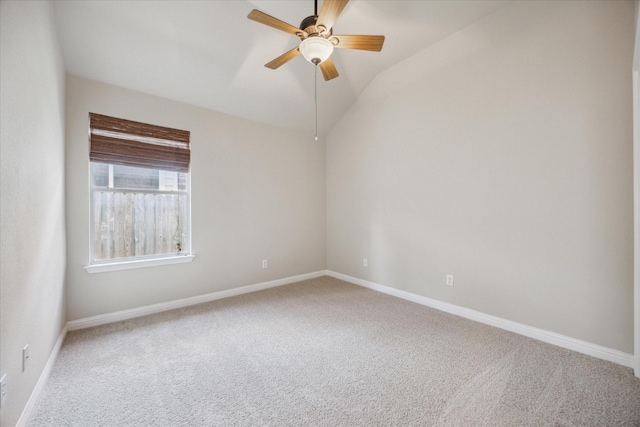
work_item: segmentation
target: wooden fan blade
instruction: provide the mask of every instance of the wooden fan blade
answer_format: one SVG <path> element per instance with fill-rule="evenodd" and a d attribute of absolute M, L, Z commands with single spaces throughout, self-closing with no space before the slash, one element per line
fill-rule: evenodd
<path fill-rule="evenodd" d="M 335 78 L 339 76 L 338 72 L 333 61 L 330 56 L 329 58 L 319 64 L 321 70 L 325 81 L 328 81 Z"/>
<path fill-rule="evenodd" d="M 276 69 L 288 62 L 300 54 L 299 48 L 297 45 L 296 47 L 287 52 L 273 60 L 264 66 L 271 69 Z"/>
<path fill-rule="evenodd" d="M 325 27 L 329 31 L 333 26 L 333 25 L 344 8 L 347 4 L 349 0 L 324 0 L 319 16 L 318 15 L 317 25 L 321 25 Z"/>
<path fill-rule="evenodd" d="M 373 35 L 337 35 L 331 37 L 338 40 L 338 43 L 333 47 L 340 48 L 362 50 L 379 52 L 382 49 L 385 38 L 384 36 Z"/>
<path fill-rule="evenodd" d="M 255 9 L 249 13 L 248 18 L 255 21 L 265 25 L 269 26 L 296 36 L 302 32 L 299 28 L 273 17 L 265 13 Z"/>

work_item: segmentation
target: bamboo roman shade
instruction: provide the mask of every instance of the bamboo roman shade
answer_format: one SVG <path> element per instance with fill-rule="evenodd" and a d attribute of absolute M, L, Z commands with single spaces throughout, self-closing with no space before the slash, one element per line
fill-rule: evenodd
<path fill-rule="evenodd" d="M 90 161 L 130 166 L 150 168 L 181 172 L 188 172 L 190 160 L 190 132 L 101 115 L 89 112 L 90 124 Z"/>

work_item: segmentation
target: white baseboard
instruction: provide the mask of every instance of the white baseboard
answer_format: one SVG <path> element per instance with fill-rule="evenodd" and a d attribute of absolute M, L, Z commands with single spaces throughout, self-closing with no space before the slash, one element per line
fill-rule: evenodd
<path fill-rule="evenodd" d="M 51 352 L 46 364 L 26 405 L 15 427 L 21 427 L 26 426 L 31 417 L 34 410 L 38 404 L 43 391 L 47 383 L 68 331 L 67 325 L 65 325 L 62 330 Z"/>
<path fill-rule="evenodd" d="M 87 328 L 143 316 L 212 301 L 238 295 L 275 287 L 310 279 L 325 276 L 327 271 L 322 270 L 316 272 L 299 275 L 226 290 L 177 300 L 140 307 L 126 310 L 74 320 L 67 323 L 68 329 L 70 331 Z"/>
<path fill-rule="evenodd" d="M 618 364 L 633 369 L 635 361 L 634 356 L 620 351 L 559 334 L 529 326 L 480 312 L 397 289 L 328 270 L 327 275 L 344 281 L 394 296 L 485 324 L 506 330 L 564 348 Z"/>

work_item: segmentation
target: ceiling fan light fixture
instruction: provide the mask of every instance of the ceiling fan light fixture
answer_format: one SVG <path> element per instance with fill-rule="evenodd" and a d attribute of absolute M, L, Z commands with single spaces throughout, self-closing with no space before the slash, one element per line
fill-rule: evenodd
<path fill-rule="evenodd" d="M 329 58 L 333 51 L 334 45 L 328 40 L 318 36 L 313 36 L 305 39 L 300 43 L 299 49 L 306 60 L 316 65 L 317 65 Z"/>

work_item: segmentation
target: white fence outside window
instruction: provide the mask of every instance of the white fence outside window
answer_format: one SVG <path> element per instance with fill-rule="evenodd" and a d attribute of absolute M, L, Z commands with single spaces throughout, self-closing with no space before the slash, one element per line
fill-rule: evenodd
<path fill-rule="evenodd" d="M 189 247 L 188 198 L 187 174 L 149 169 L 96 163 L 92 163 L 92 262 L 171 255 L 186 253 Z"/>

